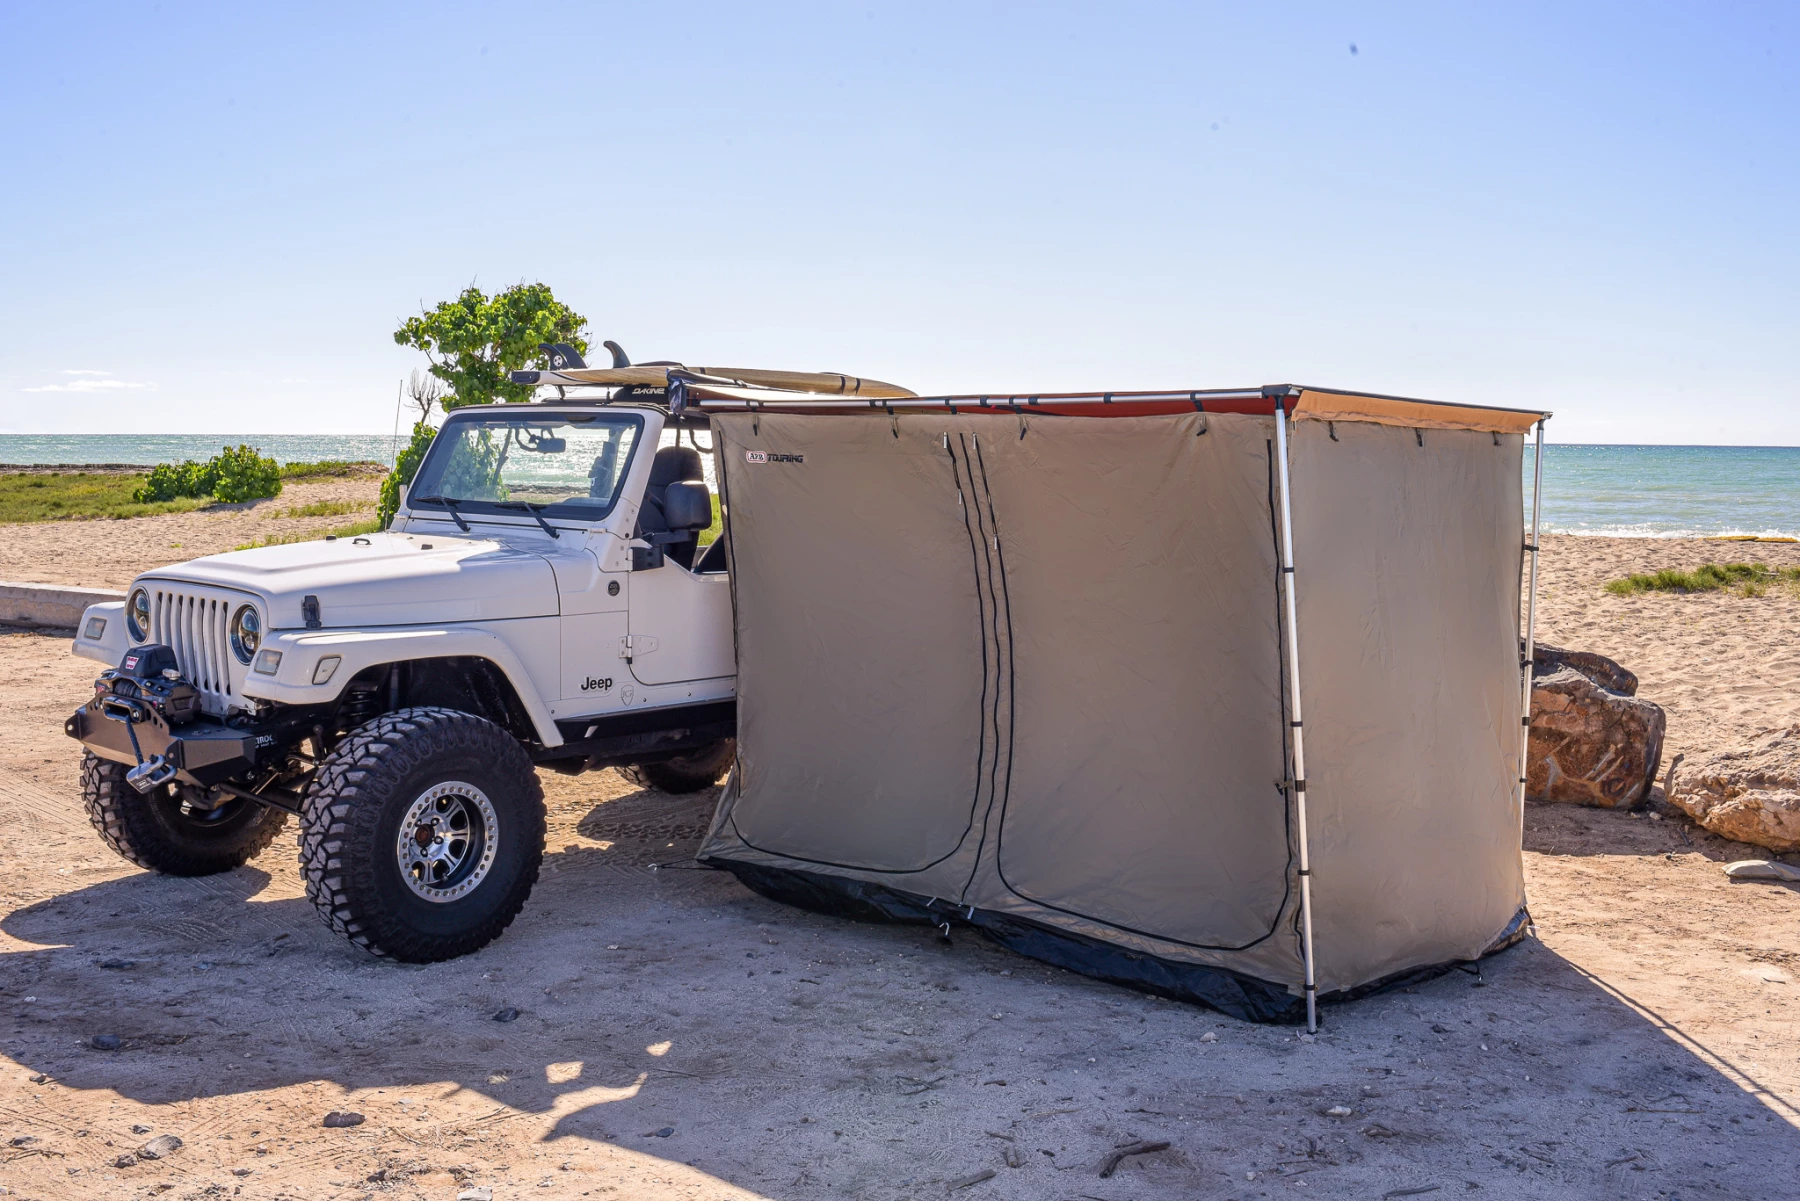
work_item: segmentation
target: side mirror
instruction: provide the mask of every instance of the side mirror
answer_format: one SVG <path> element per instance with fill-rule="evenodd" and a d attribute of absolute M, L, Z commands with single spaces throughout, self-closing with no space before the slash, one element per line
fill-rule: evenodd
<path fill-rule="evenodd" d="M 697 531 L 707 528 L 712 522 L 712 505 L 711 496 L 704 483 L 696 481 L 677 481 L 667 485 L 664 492 L 663 509 L 665 520 L 671 530 Z"/>

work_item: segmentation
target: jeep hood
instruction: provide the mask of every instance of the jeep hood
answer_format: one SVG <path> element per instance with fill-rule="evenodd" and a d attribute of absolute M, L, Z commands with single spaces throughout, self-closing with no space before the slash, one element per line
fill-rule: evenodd
<path fill-rule="evenodd" d="M 143 574 L 142 578 L 226 587 L 259 595 L 267 605 L 269 629 L 303 628 L 302 600 L 316 595 L 326 628 L 399 625 L 552 616 L 560 611 L 553 569 L 544 557 L 488 539 L 382 532 L 354 537 L 270 546 L 205 557 Z"/>

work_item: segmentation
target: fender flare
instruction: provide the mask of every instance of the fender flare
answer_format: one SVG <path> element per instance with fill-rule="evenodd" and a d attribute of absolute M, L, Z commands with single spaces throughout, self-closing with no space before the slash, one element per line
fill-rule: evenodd
<path fill-rule="evenodd" d="M 72 653 L 101 663 L 108 667 L 117 667 L 129 646 L 124 617 L 125 601 L 110 601 L 90 605 L 84 610 L 71 645 Z M 105 621 L 101 638 L 92 640 L 86 636 L 89 618 L 100 617 Z"/>
<path fill-rule="evenodd" d="M 278 671 L 272 676 L 251 671 L 244 680 L 244 695 L 292 705 L 326 704 L 336 699 L 347 682 L 365 668 L 387 663 L 458 656 L 484 659 L 494 664 L 508 680 L 527 714 L 540 742 L 547 748 L 560 746 L 564 741 L 549 710 L 520 659 L 508 643 L 488 629 L 451 625 L 418 629 L 288 631 L 265 638 L 262 649 L 282 652 Z M 325 684 L 315 685 L 310 681 L 320 659 L 335 654 L 342 660 Z"/>

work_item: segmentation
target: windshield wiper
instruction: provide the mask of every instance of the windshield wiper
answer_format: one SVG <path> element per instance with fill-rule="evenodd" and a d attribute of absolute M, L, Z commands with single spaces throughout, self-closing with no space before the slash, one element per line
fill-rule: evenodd
<path fill-rule="evenodd" d="M 457 506 L 461 502 L 439 495 L 414 498 L 415 503 L 437 504 L 445 507 L 462 532 L 470 532 L 473 527 L 459 514 Z"/>
<path fill-rule="evenodd" d="M 546 522 L 540 511 L 548 506 L 524 502 L 495 502 L 495 508 L 514 510 L 523 510 L 529 512 L 544 531 L 554 538 L 560 538 L 559 532 Z"/>

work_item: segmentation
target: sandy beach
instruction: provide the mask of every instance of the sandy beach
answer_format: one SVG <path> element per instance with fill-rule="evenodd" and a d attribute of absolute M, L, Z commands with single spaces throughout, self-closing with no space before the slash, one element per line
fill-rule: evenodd
<path fill-rule="evenodd" d="M 216 504 L 191 512 L 121 520 L 57 521 L 0 525 L 0 580 L 122 589 L 139 573 L 166 564 L 228 551 L 269 538 L 315 537 L 333 529 L 374 517 L 381 479 L 365 477 L 287 483 L 278 497 L 235 505 Z M 293 511 L 320 505 L 355 505 L 353 512 L 299 517 Z"/>
<path fill-rule="evenodd" d="M 59 728 L 94 673 L 58 636 L 0 634 L 9 706 L 0 721 L 0 1130 L 0 1184 L 25 1197 L 454 1198 L 463 1188 L 491 1187 L 493 1197 L 926 1198 L 1594 1197 L 1790 1196 L 1799 1149 L 1800 887 L 1727 882 L 1718 864 L 1762 852 L 1710 836 L 1655 799 L 1643 814 L 1531 805 L 1525 862 L 1536 936 L 1482 967 L 1329 1010 L 1316 1041 L 1066 975 L 962 935 L 946 946 L 922 930 L 852 924 L 782 908 L 689 863 L 716 795 L 675 798 L 637 789 L 612 772 L 544 777 L 552 821 L 543 879 L 520 921 L 490 949 L 456 962 L 415 968 L 372 960 L 325 929 L 303 897 L 291 828 L 250 867 L 185 881 L 141 873 L 104 849 L 81 813 L 76 749 Z M 1765 595 L 1609 596 L 1601 585 L 1628 572 L 1736 559 L 1800 564 L 1795 545 L 1546 537 L 1539 628 L 1544 641 L 1615 656 L 1669 714 L 1668 756 L 1701 754 L 1800 717 L 1800 594 L 1778 587 Z M 372 483 L 298 485 L 259 507 L 114 522 L 0 527 L 0 577 L 121 588 L 136 570 L 296 528 L 281 512 L 317 499 L 373 495 Z M 168 1158 L 115 1168 L 116 1157 L 165 1132 L 185 1144 Z M 1170 1144 L 1100 1176 L 1109 1154 L 1136 1139 Z M 367 1118 L 350 1129 L 321 1128 L 333 1109 Z"/>
<path fill-rule="evenodd" d="M 1639 694 L 1666 708 L 1669 717 L 1664 769 L 1676 754 L 1700 755 L 1743 741 L 1756 731 L 1800 722 L 1800 589 L 1777 587 L 1760 597 L 1744 597 L 1728 591 L 1685 595 L 1646 592 L 1624 598 L 1604 592 L 1604 583 L 1633 573 L 1668 568 L 1690 570 L 1704 563 L 1759 562 L 1774 566 L 1800 565 L 1800 544 L 1734 542 L 1705 539 L 1634 539 L 1550 535 L 1544 538 L 1540 574 L 1538 635 L 1544 641 L 1571 649 L 1594 651 L 1615 659 L 1640 676 Z"/>

